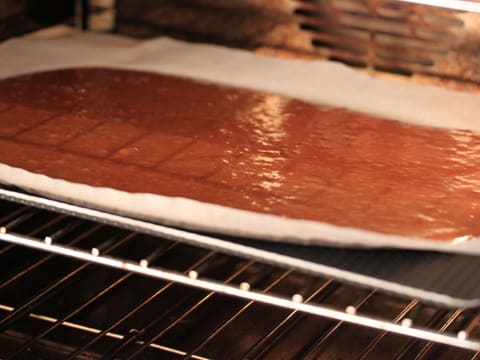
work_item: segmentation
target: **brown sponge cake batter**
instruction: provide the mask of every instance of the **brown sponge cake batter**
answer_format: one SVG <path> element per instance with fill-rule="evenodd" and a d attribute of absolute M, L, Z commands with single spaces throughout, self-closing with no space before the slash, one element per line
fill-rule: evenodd
<path fill-rule="evenodd" d="M 415 126 L 330 107 L 315 105 L 273 94 L 221 86 L 152 73 L 100 68 L 76 68 L 25 75 L 0 81 L 0 163 L 77 183 L 106 187 L 134 193 L 147 193 L 184 197 L 210 203 L 297 219 L 311 220 L 384 233 L 448 241 L 464 235 L 480 235 L 480 136 L 467 131 L 446 130 Z"/>

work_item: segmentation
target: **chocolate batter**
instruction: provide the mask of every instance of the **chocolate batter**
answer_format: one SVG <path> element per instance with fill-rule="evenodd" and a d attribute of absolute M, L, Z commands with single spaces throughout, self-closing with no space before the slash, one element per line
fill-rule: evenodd
<path fill-rule="evenodd" d="M 74 182 L 113 188 L 129 192 L 146 192 L 170 196 L 179 196 L 232 207 L 293 218 L 313 220 L 385 233 L 450 241 L 466 235 L 480 235 L 480 136 L 467 131 L 450 131 L 416 126 L 380 119 L 342 109 L 314 105 L 272 94 L 220 86 L 151 73 L 97 68 L 77 68 L 21 76 L 0 81 L 0 163 Z"/>

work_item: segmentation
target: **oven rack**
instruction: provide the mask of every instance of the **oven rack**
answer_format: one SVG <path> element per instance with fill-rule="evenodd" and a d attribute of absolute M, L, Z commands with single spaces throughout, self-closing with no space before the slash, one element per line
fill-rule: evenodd
<path fill-rule="evenodd" d="M 10 219 L 8 223 L 0 224 L 0 239 L 12 246 L 17 245 L 80 260 L 84 262 L 122 270 L 130 274 L 137 274 L 207 291 L 211 294 L 222 294 L 246 300 L 250 303 L 262 303 L 289 310 L 293 313 L 306 313 L 334 320 L 339 324 L 347 323 L 380 330 L 385 333 L 397 334 L 426 341 L 479 352 L 480 348 L 480 340 L 470 336 L 477 328 L 480 315 L 473 314 L 465 319 L 459 331 L 449 332 L 449 328 L 464 312 L 461 308 L 453 312 L 439 329 L 417 326 L 415 319 L 415 308 L 420 302 L 413 298 L 399 315 L 392 320 L 362 313 L 362 307 L 376 291 L 369 291 L 367 295 L 342 308 L 326 305 L 313 301 L 312 289 L 305 289 L 289 295 L 276 293 L 267 289 L 257 289 L 249 280 L 236 283 L 229 281 L 217 281 L 203 276 L 201 266 L 182 272 L 150 265 L 152 261 L 159 255 L 159 251 L 155 250 L 140 259 L 121 258 L 108 255 L 104 250 L 113 245 L 110 240 L 89 249 L 83 249 L 56 243 L 57 233 L 40 238 L 10 231 L 10 224 L 16 224 L 16 219 Z M 89 209 L 6 189 L 0 189 L 0 198 L 10 201 L 111 225 L 140 233 L 144 233 L 179 243 L 185 243 L 206 248 L 214 252 L 225 252 L 225 241 L 175 229 L 152 224 L 99 211 Z M 248 248 L 234 244 L 234 256 L 252 258 Z M 53 323 L 58 320 L 47 315 L 29 314 Z M 2 304 L 2 310 L 14 313 L 20 310 Z M 82 325 L 62 321 L 63 326 L 82 327 Z M 261 258 L 261 250 L 258 255 L 252 256 L 257 260 L 250 260 L 250 264 Z M 97 333 L 101 330 L 84 327 L 88 331 Z M 318 289 L 314 289 L 313 294 L 320 292 L 323 286 Z M 110 332 L 108 336 L 118 337 L 119 335 Z M 293 271 L 287 269 L 285 275 Z M 197 242 L 201 237 L 202 243 Z"/>

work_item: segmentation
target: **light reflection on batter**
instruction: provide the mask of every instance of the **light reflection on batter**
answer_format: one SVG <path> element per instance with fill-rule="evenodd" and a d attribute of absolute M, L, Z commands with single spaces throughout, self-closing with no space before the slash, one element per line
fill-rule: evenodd
<path fill-rule="evenodd" d="M 274 145 L 274 143 L 282 141 L 286 137 L 285 124 L 289 116 L 285 109 L 289 100 L 276 95 L 265 94 L 257 98 L 254 104 L 250 107 L 241 112 L 237 118 L 243 129 L 248 131 L 248 136 L 257 143 L 268 147 Z"/>
<path fill-rule="evenodd" d="M 288 100 L 276 95 L 265 94 L 255 99 L 255 103 L 250 107 L 243 111 L 237 118 L 242 129 L 247 132 L 247 136 L 260 148 L 257 152 L 249 154 L 246 163 L 253 165 L 257 169 L 262 169 L 262 173 L 251 174 L 256 180 L 253 185 L 267 191 L 271 191 L 280 188 L 285 180 L 281 170 L 284 166 L 286 160 L 278 150 L 277 144 L 285 140 L 287 134 L 285 128 L 286 123 L 289 117 L 286 108 L 288 104 Z"/>

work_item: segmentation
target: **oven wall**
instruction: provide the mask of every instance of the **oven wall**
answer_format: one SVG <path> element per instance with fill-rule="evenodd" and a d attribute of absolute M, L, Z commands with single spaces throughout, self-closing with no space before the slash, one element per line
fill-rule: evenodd
<path fill-rule="evenodd" d="M 251 0 L 118 0 L 118 32 L 143 37 L 148 37 L 164 34 L 184 39 L 207 42 L 246 48 L 255 48 L 261 46 L 268 46 L 289 49 L 304 50 L 310 47 L 310 37 L 299 29 L 298 19 L 294 15 L 294 5 L 292 1 L 286 0 L 271 0 L 267 1 Z"/>
<path fill-rule="evenodd" d="M 67 21 L 73 17 L 74 7 L 74 0 L 0 0 L 0 41 L 49 26 Z"/>
<path fill-rule="evenodd" d="M 354 0 L 326 0 L 317 2 L 308 0 L 118 0 L 117 24 L 119 33 L 142 37 L 150 37 L 165 34 L 179 38 L 252 49 L 257 47 L 279 49 L 340 62 L 366 70 L 373 74 L 378 72 L 406 76 L 424 82 L 473 90 L 477 90 L 480 83 L 480 14 L 461 13 L 438 8 L 407 4 L 389 0 L 362 2 Z"/>

